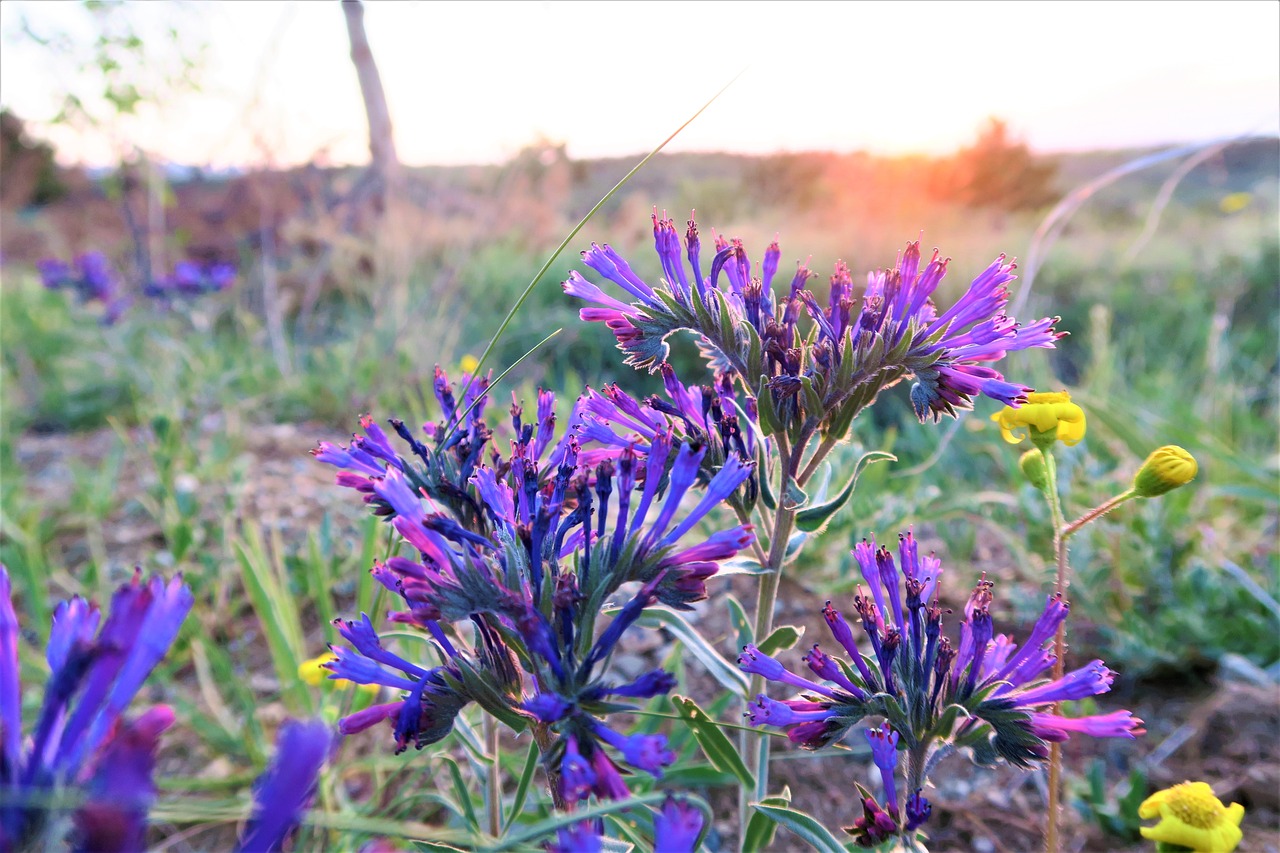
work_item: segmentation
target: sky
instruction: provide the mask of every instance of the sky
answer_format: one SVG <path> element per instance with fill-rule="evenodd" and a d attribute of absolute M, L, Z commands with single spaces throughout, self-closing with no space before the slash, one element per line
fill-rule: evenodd
<path fill-rule="evenodd" d="M 652 149 L 732 79 L 732 86 L 666 150 L 759 153 L 817 150 L 944 154 L 973 139 L 987 116 L 999 116 L 1036 150 L 1053 151 L 1157 145 L 1280 131 L 1280 2 L 857 2 L 366 2 L 365 23 L 389 102 L 400 160 L 411 165 L 501 162 L 538 139 L 565 144 L 572 158 L 634 155 Z M 64 161 L 104 166 L 132 147 L 169 161 L 215 167 L 367 162 L 367 127 L 341 9 L 334 2 L 129 2 L 110 14 L 135 26 L 147 44 L 143 81 L 173 66 L 177 54 L 164 31 L 173 26 L 190 55 L 203 45 L 199 92 L 173 91 L 132 117 L 91 129 L 48 125 L 69 90 L 92 102 L 97 78 L 78 71 L 94 31 L 79 4 L 8 0 L 0 5 L 0 103 L 32 122 L 35 133 L 53 141 Z M 24 17 L 35 33 L 67 32 L 71 49 L 59 53 L 22 36 Z"/>

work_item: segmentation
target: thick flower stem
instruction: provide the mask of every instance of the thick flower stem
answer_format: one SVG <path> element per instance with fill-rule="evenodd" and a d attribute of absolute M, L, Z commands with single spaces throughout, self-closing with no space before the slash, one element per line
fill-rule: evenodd
<path fill-rule="evenodd" d="M 787 506 L 785 499 L 789 487 L 795 478 L 795 467 L 804 449 L 802 443 L 793 450 L 789 448 L 785 435 L 779 435 L 778 450 L 780 459 L 779 498 L 769 542 L 769 552 L 758 590 L 753 637 L 756 642 L 762 642 L 772 632 L 774 609 L 788 542 L 792 530 L 796 509 Z M 747 763 L 754 771 L 756 778 L 754 797 L 757 801 L 768 795 L 769 743 L 767 738 L 753 732 L 746 735 Z M 758 675 L 752 675 L 747 699 L 764 690 L 764 679 Z M 749 818 L 747 798 L 740 793 L 740 826 L 745 829 Z"/>
<path fill-rule="evenodd" d="M 560 773 L 550 760 L 550 753 L 553 742 L 553 736 L 548 726 L 544 723 L 535 723 L 531 728 L 534 740 L 538 747 L 542 759 L 542 763 L 547 775 L 549 791 L 555 811 L 563 813 L 568 811 L 568 806 L 561 792 Z"/>

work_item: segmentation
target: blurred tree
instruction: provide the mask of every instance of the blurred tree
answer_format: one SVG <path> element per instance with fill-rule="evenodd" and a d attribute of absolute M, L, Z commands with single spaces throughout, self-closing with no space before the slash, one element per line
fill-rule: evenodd
<path fill-rule="evenodd" d="M 385 210 L 388 196 L 395 188 L 399 177 L 400 165 L 395 146 L 391 118 L 380 76 L 363 24 L 364 7 L 360 0 L 344 0 L 341 4 L 345 16 L 351 51 L 351 58 L 356 70 L 366 111 L 369 132 L 370 166 L 366 176 L 375 211 L 379 214 Z M 362 180 L 361 187 L 367 183 Z"/>
<path fill-rule="evenodd" d="M 7 209 L 18 209 L 32 205 L 42 205 L 58 199 L 67 192 L 55 161 L 53 148 L 48 143 L 32 140 L 28 135 L 23 121 L 6 108 L 0 111 L 0 203 Z"/>
<path fill-rule="evenodd" d="M 1006 121 L 991 116 L 981 130 L 976 142 L 937 164 L 930 185 L 930 194 L 939 199 L 957 202 L 969 208 L 988 208 L 1007 212 L 1039 209 L 1056 201 L 1060 195 L 1056 187 L 1057 164 L 1051 160 L 1034 155 L 1023 141 L 1012 138 Z"/>

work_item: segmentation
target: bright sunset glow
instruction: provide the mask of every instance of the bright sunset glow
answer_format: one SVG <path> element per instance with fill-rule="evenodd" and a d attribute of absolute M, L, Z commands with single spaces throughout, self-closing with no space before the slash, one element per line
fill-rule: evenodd
<path fill-rule="evenodd" d="M 390 104 L 400 156 L 408 164 L 498 162 L 539 137 L 566 142 L 575 158 L 631 154 L 653 147 L 739 71 L 741 78 L 670 149 L 759 153 L 811 149 L 943 152 L 970 140 L 986 115 L 1002 116 L 1038 150 L 1058 150 L 1155 144 L 1277 131 L 1280 96 L 1280 5 L 1273 3 L 985 3 L 845 4 L 823 3 L 388 3 L 368 2 L 365 22 Z M 366 121 L 337 3 L 197 3 L 180 8 L 160 3 L 130 10 L 139 25 L 173 20 L 201 27 L 208 49 L 202 92 L 148 112 L 119 132 L 128 141 L 169 160 L 220 166 L 303 162 L 325 150 L 330 163 L 367 160 Z M 104 164 L 114 159 L 106 138 L 38 124 L 52 116 L 75 71 L 20 37 L 22 15 L 37 29 L 76 27 L 84 12 L 72 5 L 6 1 L 0 9 L 5 47 L 0 62 L 0 100 L 54 140 L 64 158 Z"/>

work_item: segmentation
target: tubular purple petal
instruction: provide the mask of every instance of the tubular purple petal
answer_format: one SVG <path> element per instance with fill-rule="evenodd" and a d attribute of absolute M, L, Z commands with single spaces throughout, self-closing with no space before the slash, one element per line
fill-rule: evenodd
<path fill-rule="evenodd" d="M 18 650 L 19 625 L 12 603 L 10 578 L 6 567 L 0 563 L 0 731 L 2 735 L 0 739 L 0 779 L 6 780 L 10 786 L 16 783 L 21 757 L 22 730 L 21 719 L 21 692 Z"/>
<path fill-rule="evenodd" d="M 1077 700 L 1108 692 L 1115 677 L 1115 672 L 1107 668 L 1101 660 L 1094 660 L 1085 666 L 1066 674 L 1063 678 L 1038 687 L 1011 694 L 1008 696 L 1019 707 L 1028 707 L 1064 701 Z"/>
<path fill-rule="evenodd" d="M 1032 713 L 1030 723 L 1033 731 L 1045 740 L 1058 741 L 1067 739 L 1068 733 L 1082 733 L 1093 737 L 1124 738 L 1134 739 L 1138 735 L 1145 733 L 1142 720 L 1133 716 L 1130 711 L 1117 711 L 1110 714 L 1069 718 L 1052 714 Z"/>

